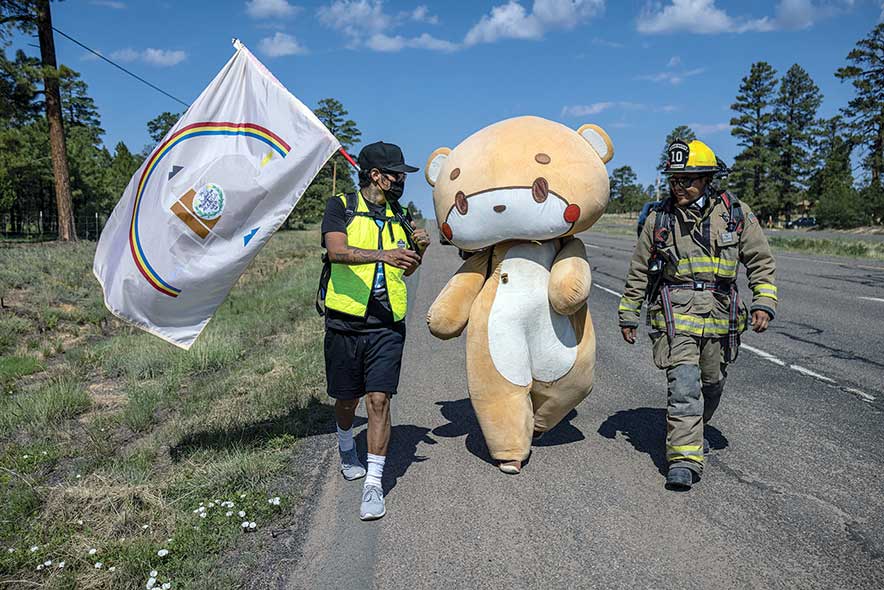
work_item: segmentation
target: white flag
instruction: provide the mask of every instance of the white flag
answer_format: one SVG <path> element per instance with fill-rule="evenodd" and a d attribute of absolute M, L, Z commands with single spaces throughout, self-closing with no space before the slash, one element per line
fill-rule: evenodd
<path fill-rule="evenodd" d="M 92 269 L 102 286 L 106 306 L 115 316 L 188 350 L 255 255 L 289 215 L 312 179 L 341 145 L 308 108 L 296 98 L 240 43 L 237 52 L 136 171 L 101 235 Z"/>

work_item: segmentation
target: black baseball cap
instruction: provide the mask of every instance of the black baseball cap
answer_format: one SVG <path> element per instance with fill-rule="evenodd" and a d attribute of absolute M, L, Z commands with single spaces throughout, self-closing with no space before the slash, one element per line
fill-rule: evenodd
<path fill-rule="evenodd" d="M 358 155 L 357 162 L 360 168 L 366 172 L 374 168 L 384 171 L 410 173 L 417 172 L 419 168 L 408 165 L 404 162 L 404 156 L 399 146 L 381 141 L 364 146 Z"/>

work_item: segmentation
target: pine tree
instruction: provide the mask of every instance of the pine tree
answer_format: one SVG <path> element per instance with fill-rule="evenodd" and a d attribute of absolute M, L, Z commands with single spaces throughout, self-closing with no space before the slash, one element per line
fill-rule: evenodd
<path fill-rule="evenodd" d="M 338 140 L 345 150 L 349 150 L 362 135 L 353 120 L 344 118 L 349 114 L 340 101 L 333 98 L 326 98 L 319 101 L 318 106 L 313 112 L 327 128 Z M 339 192 L 336 185 L 339 165 L 349 171 L 348 164 L 342 155 L 335 153 L 326 166 L 332 166 L 332 193 Z"/>
<path fill-rule="evenodd" d="M 94 101 L 88 94 L 88 86 L 80 77 L 80 73 L 62 64 L 59 69 L 59 88 L 61 97 L 63 121 L 67 125 L 76 125 L 92 127 L 98 130 L 100 136 L 105 132 L 100 128 L 100 116 Z"/>
<path fill-rule="evenodd" d="M 864 209 L 859 195 L 853 187 L 854 180 L 851 170 L 851 156 L 854 145 L 846 134 L 847 129 L 841 117 L 837 116 L 822 122 L 817 154 L 822 164 L 812 175 L 809 182 L 808 196 L 817 203 L 815 211 L 818 222 L 823 226 L 838 227 L 851 227 L 862 224 L 868 217 Z"/>
<path fill-rule="evenodd" d="M 667 136 L 662 150 L 657 168 L 658 172 L 664 170 L 668 160 L 668 148 L 671 143 L 677 140 L 681 140 L 687 143 L 689 143 L 697 138 L 693 130 L 688 125 L 679 125 L 670 132 Z"/>
<path fill-rule="evenodd" d="M 757 62 L 751 65 L 750 74 L 742 79 L 735 102 L 730 108 L 738 114 L 730 120 L 731 134 L 739 139 L 738 144 L 745 149 L 736 157 L 729 185 L 736 190 L 740 198 L 745 200 L 764 216 L 777 214 L 780 208 L 780 204 L 774 189 L 768 184 L 772 161 L 770 141 L 774 123 L 774 114 L 773 107 L 775 99 L 776 72 L 767 62 Z"/>
<path fill-rule="evenodd" d="M 882 172 L 884 172 L 884 23 L 880 23 L 871 31 L 867 37 L 858 41 L 856 47 L 848 54 L 847 59 L 851 65 L 840 68 L 835 75 L 843 81 L 850 80 L 854 87 L 855 96 L 842 111 L 849 122 L 852 130 L 860 146 L 866 150 L 863 163 L 870 173 L 871 185 L 882 187 Z"/>
<path fill-rule="evenodd" d="M 156 143 L 160 142 L 168 132 L 177 122 L 182 113 L 174 113 L 166 111 L 160 114 L 156 117 L 147 122 L 147 126 L 148 132 L 152 140 Z"/>
<path fill-rule="evenodd" d="M 814 160 L 811 156 L 815 146 L 817 111 L 822 101 L 822 94 L 807 72 L 799 65 L 795 63 L 782 78 L 774 110 L 775 117 L 771 143 L 776 159 L 773 168 L 773 180 L 779 196 L 787 211 L 791 210 L 792 205 L 801 199 L 801 192 L 806 186 L 806 182 L 813 171 Z"/>
<path fill-rule="evenodd" d="M 291 214 L 288 222 L 300 227 L 322 220 L 326 202 L 335 194 L 354 192 L 356 188 L 350 164 L 337 152 L 319 172 Z M 313 111 L 320 120 L 339 141 L 345 149 L 351 148 L 362 136 L 354 121 L 346 118 L 348 114 L 341 102 L 332 98 L 319 100 L 318 107 Z"/>

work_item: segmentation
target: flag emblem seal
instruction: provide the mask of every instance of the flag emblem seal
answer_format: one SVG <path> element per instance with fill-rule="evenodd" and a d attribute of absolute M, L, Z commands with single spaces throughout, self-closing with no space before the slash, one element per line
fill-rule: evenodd
<path fill-rule="evenodd" d="M 193 200 L 193 210 L 199 217 L 205 220 L 212 220 L 217 218 L 222 214 L 224 207 L 224 196 L 223 191 L 219 185 L 209 183 L 200 189 Z"/>

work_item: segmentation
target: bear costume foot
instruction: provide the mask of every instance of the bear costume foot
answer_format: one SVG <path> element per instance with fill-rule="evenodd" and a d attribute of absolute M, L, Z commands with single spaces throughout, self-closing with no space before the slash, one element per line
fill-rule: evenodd
<path fill-rule="evenodd" d="M 516 475 L 521 472 L 522 462 L 518 460 L 513 460 L 509 461 L 501 461 L 499 464 L 499 469 L 504 473 L 511 475 Z"/>

